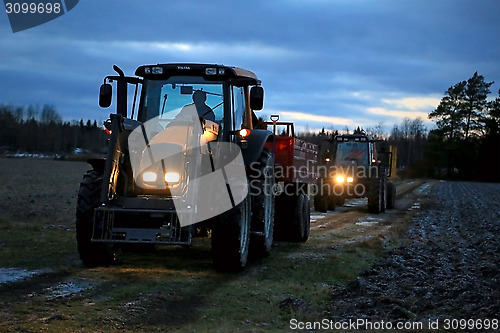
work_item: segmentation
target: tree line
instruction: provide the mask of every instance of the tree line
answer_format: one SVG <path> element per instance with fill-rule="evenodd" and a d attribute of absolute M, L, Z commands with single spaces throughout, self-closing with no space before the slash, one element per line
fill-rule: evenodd
<path fill-rule="evenodd" d="M 428 114 L 428 118 L 435 122 L 436 128 L 429 130 L 421 118 L 410 119 L 406 118 L 399 124 L 395 124 L 389 133 L 384 132 L 384 125 L 380 123 L 372 128 L 367 128 L 365 132 L 375 138 L 388 141 L 392 145 L 396 147 L 398 152 L 397 163 L 400 174 L 407 177 L 423 177 L 453 179 L 491 181 L 500 182 L 500 89 L 497 97 L 493 99 L 488 99 L 491 85 L 495 82 L 486 82 L 484 77 L 476 72 L 469 79 L 457 83 L 449 87 L 445 92 L 438 106 Z M 340 132 L 349 133 L 350 129 L 346 127 L 342 131 L 336 130 L 327 131 L 323 129 L 318 133 L 303 133 L 300 137 L 320 145 L 320 156 L 325 153 L 325 139 L 330 140 Z"/>
<path fill-rule="evenodd" d="M 491 92 L 490 87 L 495 82 L 486 82 L 484 77 L 476 72 L 472 77 L 449 87 L 436 109 L 429 114 L 429 118 L 436 122 L 437 128 L 429 133 L 427 152 L 427 158 L 443 168 L 443 171 L 448 178 L 471 179 L 476 179 L 488 181 L 500 181 L 500 89 L 495 99 L 488 100 L 488 96 Z"/>
<path fill-rule="evenodd" d="M 85 120 L 69 122 L 64 122 L 62 118 L 53 105 L 44 105 L 41 107 L 37 105 L 31 105 L 27 107 L 11 105 L 0 105 L 0 153 L 4 154 L 13 153 L 36 153 L 53 155 L 57 154 L 62 155 L 74 153 L 75 149 L 79 148 L 78 152 L 98 153 L 103 152 L 105 145 L 106 133 L 102 130 L 102 126 L 98 126 L 97 121 Z"/>
<path fill-rule="evenodd" d="M 492 82 L 486 82 L 484 77 L 476 72 L 468 79 L 457 83 L 447 88 L 438 106 L 429 112 L 428 118 L 435 122 L 436 128 L 429 130 L 420 118 L 412 119 L 406 118 L 400 123 L 393 126 L 390 133 L 386 133 L 384 124 L 380 123 L 372 128 L 366 128 L 366 133 L 378 139 L 385 140 L 398 149 L 397 166 L 401 175 L 408 177 L 423 177 L 491 181 L 500 181 L 500 89 L 496 98 L 488 99 Z M 0 105 L 0 153 L 17 152 L 59 154 L 70 154 L 77 148 L 89 152 L 96 153 L 105 151 L 106 134 L 95 120 L 64 122 L 54 106 L 50 105 L 24 107 L 9 105 Z M 298 136 L 320 146 L 320 160 L 328 147 L 324 141 L 332 141 L 339 132 L 349 133 L 350 129 L 346 127 L 341 131 L 332 129 L 328 131 L 324 129 L 317 133 L 306 131 Z"/>

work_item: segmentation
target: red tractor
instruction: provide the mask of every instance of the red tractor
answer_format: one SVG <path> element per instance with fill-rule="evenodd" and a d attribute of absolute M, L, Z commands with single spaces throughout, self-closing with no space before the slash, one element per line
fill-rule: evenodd
<path fill-rule="evenodd" d="M 273 241 L 275 218 L 275 152 L 278 161 L 284 161 L 284 154 L 295 154 L 295 144 L 281 149 L 282 138 L 275 139 L 273 132 L 263 128 L 254 128 L 258 121 L 254 112 L 263 108 L 264 92 L 260 81 L 253 72 L 241 68 L 210 64 L 158 64 L 139 66 L 131 78 L 115 65 L 116 75 L 106 77 L 100 89 L 99 103 L 101 107 L 109 107 L 113 101 L 112 83 L 116 82 L 116 110 L 104 124 L 109 134 L 107 158 L 88 160 L 92 168 L 83 177 L 78 195 L 76 214 L 76 237 L 81 260 L 88 266 L 107 265 L 114 261 L 118 249 L 154 248 L 158 245 L 176 245 L 191 246 L 194 236 L 211 235 L 211 249 L 214 266 L 219 269 L 235 271 L 242 270 L 247 264 L 249 256 L 261 257 L 269 254 Z M 309 232 L 309 202 L 305 192 L 285 199 L 278 195 L 276 214 L 278 229 L 288 229 L 287 236 L 292 240 L 305 241 Z M 291 200 L 300 207 L 300 219 L 287 226 L 288 221 L 281 218 L 282 200 Z M 129 85 L 134 88 L 132 94 L 127 93 Z M 296 181 L 294 176 L 284 180 Z"/>

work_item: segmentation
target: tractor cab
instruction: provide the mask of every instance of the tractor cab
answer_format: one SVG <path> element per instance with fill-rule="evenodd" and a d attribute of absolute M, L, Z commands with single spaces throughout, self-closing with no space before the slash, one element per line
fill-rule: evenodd
<path fill-rule="evenodd" d="M 89 160 L 92 167 L 84 176 L 80 186 L 76 223 L 78 247 L 82 261 L 88 265 L 108 264 L 114 260 L 115 249 L 122 246 L 191 245 L 195 235 L 211 233 L 213 261 L 216 267 L 229 270 L 240 270 L 246 265 L 251 237 L 256 252 L 263 255 L 271 249 L 274 201 L 270 190 L 249 191 L 249 166 L 257 162 L 258 175 L 273 164 L 273 157 L 265 147 L 266 142 L 274 140 L 271 131 L 252 128 L 257 119 L 253 112 L 263 108 L 263 89 L 255 73 L 240 68 L 211 64 L 160 64 L 138 66 L 134 76 L 126 76 L 118 66 L 113 67 L 118 75 L 106 76 L 99 92 L 99 106 L 107 108 L 116 100 L 116 110 L 104 124 L 109 135 L 106 159 Z M 266 182 L 258 185 L 269 187 L 273 173 L 265 174 Z M 265 213 L 253 216 L 252 211 L 260 210 Z M 117 91 L 113 97 L 113 82 Z"/>
<path fill-rule="evenodd" d="M 352 135 L 342 135 L 336 137 L 337 146 L 335 160 L 335 165 L 348 165 L 368 167 L 372 164 L 375 159 L 375 155 L 376 153 L 373 148 L 373 140 L 369 137 L 365 135 L 358 135 L 354 134 Z"/>

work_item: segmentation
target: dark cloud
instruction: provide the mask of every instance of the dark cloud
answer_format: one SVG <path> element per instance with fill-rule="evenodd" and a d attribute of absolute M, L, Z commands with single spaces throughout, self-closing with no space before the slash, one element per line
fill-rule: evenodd
<path fill-rule="evenodd" d="M 399 1 L 290 1 L 286 0 L 245 2 L 217 0 L 209 1 L 156 0 L 142 1 L 109 0 L 105 1 L 82 1 L 69 13 L 44 25 L 15 34 L 11 33 L 6 15 L 0 15 L 0 76 L 2 80 L 0 103 L 27 104 L 54 104 L 66 119 L 105 118 L 110 110 L 100 110 L 96 103 L 98 87 L 105 75 L 113 74 L 111 66 L 116 63 L 131 75 L 139 64 L 163 62 L 213 62 L 244 67 L 257 72 L 266 89 L 266 108 L 270 110 L 293 111 L 331 117 L 351 117 L 370 127 L 382 120 L 390 125 L 399 118 L 366 111 L 376 108 L 392 108 L 382 100 L 410 97 L 440 97 L 451 84 L 469 78 L 476 70 L 490 81 L 500 81 L 500 47 L 496 41 L 500 32 L 496 17 L 500 11 L 500 2 L 495 0 Z M 491 89 L 496 92 L 499 86 L 495 84 Z M 311 129 L 318 125 L 310 121 Z"/>

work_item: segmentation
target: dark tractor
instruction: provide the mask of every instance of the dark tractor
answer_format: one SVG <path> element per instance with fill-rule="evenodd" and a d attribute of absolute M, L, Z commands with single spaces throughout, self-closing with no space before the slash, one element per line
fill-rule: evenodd
<path fill-rule="evenodd" d="M 112 82 L 116 83 L 116 110 L 104 124 L 109 134 L 107 158 L 88 160 L 92 168 L 83 177 L 78 195 L 76 215 L 76 234 L 80 259 L 88 266 L 107 265 L 113 262 L 118 249 L 154 248 L 158 245 L 191 245 L 195 236 L 211 234 L 211 248 L 214 266 L 221 270 L 239 271 L 246 266 L 249 255 L 260 257 L 268 255 L 273 241 L 274 221 L 274 158 L 269 145 L 274 141 L 272 132 L 264 129 L 253 129 L 257 119 L 253 111 L 263 108 L 263 89 L 254 72 L 234 67 L 204 64 L 159 64 L 138 66 L 134 77 L 127 77 L 118 67 L 113 66 L 118 75 L 106 77 L 100 89 L 99 103 L 101 107 L 109 107 L 112 102 Z M 129 95 L 128 86 L 134 87 Z"/>
<path fill-rule="evenodd" d="M 342 206 L 346 199 L 364 197 L 368 198 L 368 210 L 372 213 L 380 213 L 395 206 L 396 188 L 394 183 L 388 179 L 392 174 L 396 156 L 394 148 L 389 146 L 385 141 L 375 140 L 363 132 L 359 133 L 339 135 L 330 141 L 331 147 L 323 158 L 323 165 L 318 168 L 319 173 L 318 192 L 315 198 L 315 209 L 321 212 L 325 212 L 329 209 L 334 210 L 336 206 Z"/>

